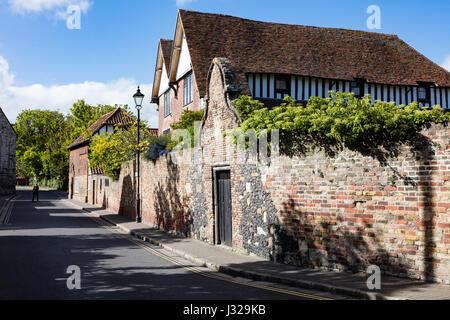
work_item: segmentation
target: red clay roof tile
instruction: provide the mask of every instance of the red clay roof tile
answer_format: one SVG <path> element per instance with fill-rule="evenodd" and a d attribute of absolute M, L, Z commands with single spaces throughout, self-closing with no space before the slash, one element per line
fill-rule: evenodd
<path fill-rule="evenodd" d="M 87 141 L 88 139 L 89 133 L 93 134 L 94 133 L 101 129 L 102 126 L 107 125 L 126 124 L 134 120 L 121 108 L 119 107 L 114 110 L 101 116 L 98 120 L 91 125 L 86 132 L 82 134 L 70 145 L 69 145 L 68 149 L 72 149 L 77 146 Z"/>
<path fill-rule="evenodd" d="M 200 95 L 204 96 L 206 91 L 207 72 L 214 57 L 226 57 L 231 61 L 245 93 L 249 94 L 246 73 L 271 73 L 290 74 L 346 80 L 362 78 L 374 83 L 401 85 L 417 85 L 417 81 L 434 82 L 439 86 L 450 86 L 450 73 L 431 61 L 394 35 L 352 30 L 263 22 L 224 15 L 181 10 L 179 11 L 188 45 Z"/>
<path fill-rule="evenodd" d="M 172 50 L 173 40 L 164 39 L 160 39 L 160 40 L 164 62 L 167 72 L 169 71 L 170 65 L 171 54 Z"/>

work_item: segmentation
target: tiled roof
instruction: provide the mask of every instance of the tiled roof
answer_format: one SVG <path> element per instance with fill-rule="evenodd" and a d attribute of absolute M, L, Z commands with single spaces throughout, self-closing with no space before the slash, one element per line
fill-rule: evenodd
<path fill-rule="evenodd" d="M 68 149 L 72 149 L 75 147 L 88 141 L 89 133 L 93 134 L 99 130 L 105 125 L 115 125 L 120 123 L 125 124 L 132 122 L 133 118 L 128 115 L 122 108 L 119 107 L 114 110 L 101 116 L 98 120 L 91 125 L 86 132 L 82 134 L 70 145 L 69 145 Z"/>
<path fill-rule="evenodd" d="M 158 129 L 156 128 L 150 128 L 147 130 L 151 133 L 150 134 L 157 136 L 158 134 Z"/>
<path fill-rule="evenodd" d="M 239 80 L 248 95 L 249 91 L 245 73 L 270 73 L 291 74 L 345 80 L 352 80 L 356 78 L 365 78 L 368 82 L 398 85 L 417 85 L 417 81 L 434 82 L 439 86 L 450 86 L 450 73 L 425 57 L 396 36 L 392 35 L 370 32 L 341 29 L 262 22 L 224 15 L 180 10 L 179 12 L 188 45 L 200 95 L 205 95 L 206 90 L 207 72 L 214 57 L 226 57 L 232 62 Z"/>
<path fill-rule="evenodd" d="M 167 71 L 168 71 L 170 67 L 171 52 L 172 50 L 173 40 L 164 39 L 160 39 L 160 40 L 162 51 L 164 62 Z"/>

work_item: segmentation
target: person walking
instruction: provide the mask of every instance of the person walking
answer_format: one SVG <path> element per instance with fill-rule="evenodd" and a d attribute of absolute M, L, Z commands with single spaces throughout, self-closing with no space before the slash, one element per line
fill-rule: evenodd
<path fill-rule="evenodd" d="M 39 201 L 39 188 L 38 184 L 35 184 L 33 188 L 33 196 L 32 201 L 34 201 L 36 195 L 37 201 Z"/>

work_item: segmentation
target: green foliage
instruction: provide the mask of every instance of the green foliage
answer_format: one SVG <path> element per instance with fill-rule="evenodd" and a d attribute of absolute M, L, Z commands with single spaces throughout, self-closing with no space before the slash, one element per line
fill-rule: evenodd
<path fill-rule="evenodd" d="M 241 95 L 238 99 L 234 100 L 233 102 L 240 117 L 242 121 L 243 121 L 247 120 L 254 111 L 262 109 L 265 105 L 263 103 L 257 100 L 252 99 L 250 96 L 245 95 Z"/>
<path fill-rule="evenodd" d="M 199 121 L 203 120 L 204 110 L 197 111 L 185 110 L 184 110 L 181 116 L 179 121 L 171 124 L 171 128 L 175 130 L 176 129 L 187 129 L 192 127 L 193 129 L 194 123 L 195 121 Z"/>
<path fill-rule="evenodd" d="M 258 135 L 261 130 L 265 129 L 269 132 L 274 129 L 279 129 L 281 134 L 286 133 L 294 133 L 298 138 L 306 135 L 341 143 L 356 144 L 371 137 L 397 139 L 402 140 L 412 133 L 420 131 L 423 127 L 431 123 L 442 123 L 450 120 L 450 113 L 445 113 L 441 107 L 435 106 L 431 109 L 419 107 L 418 103 L 414 102 L 406 106 L 402 105 L 398 106 L 394 103 L 377 101 L 373 106 L 369 94 L 360 99 L 356 98 L 353 93 L 330 92 L 328 98 L 311 97 L 306 106 L 297 103 L 293 98 L 287 97 L 280 106 L 270 109 L 266 108 L 260 103 L 247 96 L 242 96 L 233 101 L 242 120 L 240 127 L 234 134 L 251 129 L 255 129 Z"/>
<path fill-rule="evenodd" d="M 137 146 L 137 129 L 133 131 L 136 137 L 130 137 L 131 133 L 127 132 L 126 128 L 120 127 L 121 130 L 119 130 L 113 134 L 109 133 L 104 133 L 97 135 L 93 138 L 91 132 L 87 132 L 88 128 L 103 115 L 116 109 L 118 105 L 111 106 L 109 105 L 102 105 L 92 106 L 88 105 L 82 100 L 78 100 L 71 109 L 73 125 L 72 141 L 84 133 L 91 141 L 88 155 L 90 167 L 100 167 L 104 169 L 105 174 L 117 180 L 120 173 L 120 164 L 124 161 L 130 158 L 129 152 L 134 152 L 137 150 L 129 151 Z M 128 105 L 120 106 L 128 112 Z M 131 131 L 134 124 L 130 122 Z"/>
<path fill-rule="evenodd" d="M 77 138 L 86 131 L 88 127 L 98 119 L 102 115 L 115 109 L 117 106 L 100 105 L 94 106 L 87 105 L 83 100 L 80 100 L 71 107 L 71 114 L 65 115 L 56 111 L 44 110 L 39 109 L 22 111 L 18 116 L 14 128 L 17 134 L 17 147 L 16 151 L 17 165 L 17 173 L 19 176 L 28 177 L 34 176 L 43 185 L 52 187 L 57 186 L 63 189 L 67 189 L 68 185 L 69 163 L 69 154 L 67 147 Z"/>
<path fill-rule="evenodd" d="M 106 175 L 110 177 L 114 180 L 118 180 L 120 173 L 121 165 L 124 161 L 128 161 L 134 159 L 138 151 L 143 152 L 149 149 L 151 140 L 153 136 L 148 129 L 146 121 L 141 121 L 140 130 L 140 142 L 138 146 L 137 139 L 138 135 L 137 130 L 137 121 L 135 120 L 127 124 L 116 125 L 114 132 L 104 133 L 91 137 L 91 141 L 88 155 L 90 167 L 101 167 Z"/>
<path fill-rule="evenodd" d="M 70 139 L 71 124 L 64 115 L 56 111 L 34 109 L 36 110 L 24 110 L 18 116 L 14 128 L 17 134 L 17 146 L 16 151 L 18 174 L 25 177 L 34 176 L 40 179 L 48 180 L 53 179 L 59 181 L 59 185 L 63 186 L 67 184 L 69 155 L 66 149 L 71 140 Z"/>
<path fill-rule="evenodd" d="M 91 167 L 99 167 L 103 168 L 105 174 L 115 180 L 119 178 L 121 163 L 125 160 L 125 156 L 122 149 L 118 139 L 116 138 L 117 136 L 112 133 L 108 133 L 104 132 L 104 133 L 95 136 L 90 144 L 88 157 L 89 159 L 89 163 Z"/>

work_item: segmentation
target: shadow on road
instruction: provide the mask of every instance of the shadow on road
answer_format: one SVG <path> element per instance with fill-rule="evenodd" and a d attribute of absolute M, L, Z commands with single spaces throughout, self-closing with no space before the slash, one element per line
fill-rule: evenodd
<path fill-rule="evenodd" d="M 216 299 L 286 299 L 299 298 L 280 293 L 248 287 L 205 277 L 189 271 L 182 267 L 144 250 L 121 235 L 101 227 L 90 217 L 83 214 L 78 210 L 65 207 L 63 202 L 59 202 L 59 197 L 50 191 L 41 193 L 42 202 L 27 201 L 28 191 L 20 191 L 22 198 L 14 204 L 14 216 L 11 224 L 0 230 L 0 295 L 0 299 L 142 299 L 163 300 L 180 299 L 201 300 Z M 79 266 L 81 273 L 81 290 L 69 290 L 67 284 L 68 278 L 73 275 L 66 270 L 72 265 Z"/>

